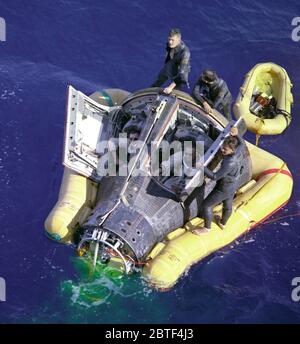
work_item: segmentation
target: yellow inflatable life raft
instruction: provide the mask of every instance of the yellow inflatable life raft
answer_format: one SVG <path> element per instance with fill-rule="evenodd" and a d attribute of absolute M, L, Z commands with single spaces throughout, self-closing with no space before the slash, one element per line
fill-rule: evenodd
<path fill-rule="evenodd" d="M 240 92 L 234 105 L 233 110 L 234 114 L 237 119 L 241 117 L 245 120 L 248 130 L 258 135 L 273 135 L 280 134 L 290 125 L 291 119 L 291 108 L 293 101 L 293 97 L 291 91 L 292 84 L 288 75 L 284 68 L 274 63 L 260 63 L 255 66 L 246 74 L 244 83 L 240 89 Z M 268 105 L 272 103 L 272 97 L 274 101 L 272 106 L 276 106 L 270 117 L 265 116 L 264 110 Z"/>

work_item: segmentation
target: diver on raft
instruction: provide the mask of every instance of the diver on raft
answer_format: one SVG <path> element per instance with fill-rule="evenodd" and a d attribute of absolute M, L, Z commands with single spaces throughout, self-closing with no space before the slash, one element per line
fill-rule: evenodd
<path fill-rule="evenodd" d="M 204 70 L 194 87 L 192 95 L 197 102 L 203 105 L 204 109 L 207 113 L 211 113 L 212 109 L 213 108 L 219 111 L 229 120 L 231 120 L 231 110 L 232 96 L 226 83 L 223 79 L 219 78 L 215 71 L 209 70 Z"/>
<path fill-rule="evenodd" d="M 241 158 L 239 153 L 238 155 L 239 146 L 241 146 L 240 140 L 237 136 L 238 132 L 236 128 L 231 128 L 231 135 L 225 139 L 221 148 L 221 151 L 223 158 L 220 169 L 215 173 L 214 173 L 205 167 L 203 172 L 211 179 L 217 181 L 217 183 L 214 189 L 204 201 L 203 206 L 203 214 L 205 227 L 196 228 L 191 232 L 197 235 L 199 235 L 210 232 L 211 228 L 211 224 L 213 217 L 213 208 L 220 203 L 223 202 L 222 217 L 216 216 L 215 219 L 218 226 L 222 229 L 224 229 L 227 222 L 232 213 L 232 206 L 233 200 L 237 187 L 236 182 L 238 175 L 241 171 L 239 161 Z"/>
<path fill-rule="evenodd" d="M 172 80 L 171 84 L 163 89 L 164 94 L 169 94 L 174 90 L 172 89 L 182 90 L 184 86 L 189 87 L 188 82 L 188 75 L 190 71 L 190 52 L 188 47 L 184 43 L 181 39 L 181 33 L 179 29 L 173 28 L 169 33 L 168 42 L 166 48 L 166 53 L 165 64 L 164 66 L 158 75 L 156 81 L 150 87 L 159 87 L 163 85 L 167 80 Z"/>

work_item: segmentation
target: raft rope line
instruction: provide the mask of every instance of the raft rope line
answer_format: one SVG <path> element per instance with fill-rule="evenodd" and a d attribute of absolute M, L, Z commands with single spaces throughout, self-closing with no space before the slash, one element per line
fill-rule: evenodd
<path fill-rule="evenodd" d="M 259 122 L 258 128 L 256 132 L 256 141 L 255 145 L 258 146 L 260 137 L 261 137 L 261 133 L 260 135 L 259 133 L 262 128 L 262 127 L 265 123 L 263 119 L 261 118 L 257 118 L 255 122 Z"/>
<path fill-rule="evenodd" d="M 257 225 L 264 225 L 273 223 L 286 218 L 290 218 L 300 216 L 300 211 L 296 212 L 298 213 L 286 214 L 288 215 L 278 217 L 268 221 L 265 221 L 260 224 Z"/>

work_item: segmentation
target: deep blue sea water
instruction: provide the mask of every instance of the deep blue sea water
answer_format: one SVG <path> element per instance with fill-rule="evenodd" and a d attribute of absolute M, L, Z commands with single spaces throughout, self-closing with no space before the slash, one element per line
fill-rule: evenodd
<path fill-rule="evenodd" d="M 44 236 L 43 222 L 57 200 L 63 169 L 61 162 L 63 142 L 66 87 L 70 84 L 87 94 L 103 88 L 120 88 L 131 91 L 149 87 L 163 63 L 165 42 L 170 27 L 179 27 L 192 55 L 191 86 L 203 68 L 214 68 L 227 82 L 235 97 L 245 74 L 255 63 L 272 61 L 285 67 L 294 85 L 294 117 L 290 128 L 281 136 L 264 137 L 260 141 L 260 146 L 285 160 L 294 175 L 294 190 L 290 203 L 274 217 L 300 213 L 300 169 L 299 154 L 300 120 L 300 43 L 291 39 L 292 19 L 300 15 L 300 1 L 250 1 L 142 0 L 69 0 L 41 1 L 2 0 L 0 6 L 0 16 L 6 20 L 7 40 L 0 44 L 0 276 L 5 278 L 7 286 L 7 302 L 0 302 L 0 323 L 154 323 L 300 323 L 300 304 L 291 300 L 291 280 L 300 274 L 300 217 L 292 216 L 256 228 L 245 237 L 192 267 L 187 275 L 169 292 L 161 293 L 151 290 L 136 276 L 123 278 L 113 282 L 105 275 L 94 282 L 100 290 L 98 296 L 79 299 L 78 293 L 90 288 L 89 283 L 82 279 L 72 249 L 50 241 Z M 247 134 L 248 139 L 254 143 L 253 135 Z"/>

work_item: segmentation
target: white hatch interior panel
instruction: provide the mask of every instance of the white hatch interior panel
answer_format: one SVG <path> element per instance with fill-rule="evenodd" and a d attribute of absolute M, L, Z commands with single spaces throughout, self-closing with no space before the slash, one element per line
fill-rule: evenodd
<path fill-rule="evenodd" d="M 69 86 L 68 91 L 67 107 L 66 111 L 65 138 L 63 162 L 64 165 L 80 174 L 99 182 L 101 178 L 97 173 L 97 167 L 101 152 L 100 147 L 101 141 L 107 140 L 111 136 L 110 129 L 111 127 L 110 122 L 111 112 L 121 107 L 108 107 L 97 103 L 82 93 Z"/>

